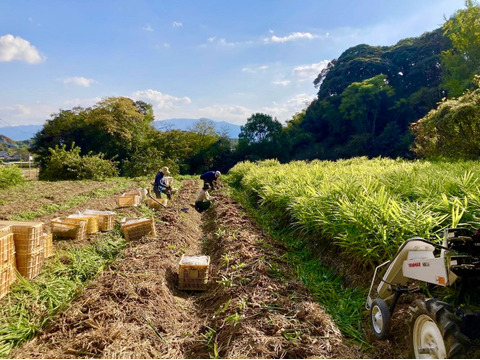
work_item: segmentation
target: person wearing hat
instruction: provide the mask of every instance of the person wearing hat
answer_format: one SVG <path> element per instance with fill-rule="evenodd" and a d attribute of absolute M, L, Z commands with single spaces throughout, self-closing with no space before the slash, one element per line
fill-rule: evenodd
<path fill-rule="evenodd" d="M 170 186 L 167 185 L 165 181 L 164 176 L 170 174 L 169 168 L 165 166 L 160 169 L 155 178 L 153 186 L 154 186 L 154 191 L 156 195 L 157 198 L 160 198 L 162 192 L 166 194 L 168 199 L 170 199 L 171 195 Z"/>
<path fill-rule="evenodd" d="M 207 210 L 210 206 L 211 204 L 211 200 L 215 199 L 209 195 L 208 190 L 211 188 L 207 182 L 203 187 L 195 202 L 195 209 L 200 212 Z"/>
<path fill-rule="evenodd" d="M 217 180 L 221 175 L 220 171 L 210 171 L 203 173 L 200 177 L 200 179 L 204 181 L 204 187 L 206 183 L 207 184 L 208 184 L 213 191 L 215 188 L 214 184 L 218 183 L 217 182 Z"/>

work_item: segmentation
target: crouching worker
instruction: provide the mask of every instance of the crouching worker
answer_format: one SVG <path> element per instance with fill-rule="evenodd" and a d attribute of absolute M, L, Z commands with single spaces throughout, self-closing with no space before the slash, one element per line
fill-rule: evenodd
<path fill-rule="evenodd" d="M 204 184 L 204 185 L 201 191 L 196 200 L 195 205 L 195 209 L 200 212 L 207 210 L 210 206 L 211 204 L 211 200 L 215 199 L 209 195 L 208 191 L 210 187 L 209 184 Z"/>
<path fill-rule="evenodd" d="M 159 171 L 156 176 L 153 185 L 155 194 L 157 198 L 161 198 L 161 193 L 165 193 L 168 199 L 171 199 L 171 186 L 167 185 L 164 178 L 165 176 L 170 174 L 168 167 L 164 166 Z"/>
<path fill-rule="evenodd" d="M 215 185 L 218 187 L 217 181 L 218 179 L 221 175 L 220 171 L 210 171 L 203 173 L 200 177 L 200 179 L 204 181 L 204 185 L 207 184 L 208 184 L 213 191 L 215 188 L 214 184 Z"/>

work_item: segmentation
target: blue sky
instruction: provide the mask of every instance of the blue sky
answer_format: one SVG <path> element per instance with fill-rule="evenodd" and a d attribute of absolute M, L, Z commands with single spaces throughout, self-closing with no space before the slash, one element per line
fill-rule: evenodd
<path fill-rule="evenodd" d="M 175 118 L 208 118 L 242 125 L 253 112 L 268 113 L 283 122 L 305 107 L 317 94 L 312 82 L 325 65 L 349 47 L 362 43 L 373 45 L 393 45 L 402 38 L 416 36 L 439 27 L 457 10 L 464 7 L 464 0 L 329 0 L 256 1 L 160 0 L 82 0 L 0 0 L 0 126 L 13 125 L 41 124 L 59 109 L 70 109 L 76 106 L 88 107 L 105 97 L 124 96 L 152 103 L 156 120 Z"/>

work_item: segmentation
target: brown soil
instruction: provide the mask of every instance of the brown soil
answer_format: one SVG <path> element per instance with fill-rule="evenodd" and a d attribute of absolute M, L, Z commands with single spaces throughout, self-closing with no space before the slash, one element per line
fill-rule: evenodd
<path fill-rule="evenodd" d="M 81 295 L 62 313 L 56 316 L 42 333 L 30 342 L 13 351 L 11 357 L 18 358 L 205 358 L 212 356 L 228 358 L 358 358 L 362 355 L 355 345 L 347 343 L 332 320 L 312 298 L 303 285 L 298 282 L 282 255 L 286 252 L 266 236 L 245 214 L 239 205 L 221 193 L 217 194 L 216 205 L 204 214 L 198 213 L 190 206 L 201 186 L 195 181 L 184 181 L 182 189 L 168 208 L 157 212 L 157 236 L 129 244 L 121 257 L 87 286 Z M 180 256 L 184 255 L 203 254 L 211 255 L 210 282 L 205 292 L 185 292 L 177 290 L 177 269 Z"/>

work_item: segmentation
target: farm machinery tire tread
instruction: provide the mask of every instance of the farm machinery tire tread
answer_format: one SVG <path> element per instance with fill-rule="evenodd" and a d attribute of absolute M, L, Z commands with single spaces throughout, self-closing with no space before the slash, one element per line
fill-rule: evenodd
<path fill-rule="evenodd" d="M 411 330 L 412 337 L 415 336 L 413 329 L 416 320 L 422 315 L 426 315 L 432 319 L 436 324 L 441 333 L 445 345 L 447 358 L 461 358 L 465 353 L 466 347 L 469 345 L 470 341 L 466 336 L 462 334 L 460 328 L 461 320 L 453 314 L 453 309 L 451 305 L 433 298 L 422 300 L 417 300 L 412 319 L 411 326 Z M 412 347 L 414 342 L 412 338 Z"/>

